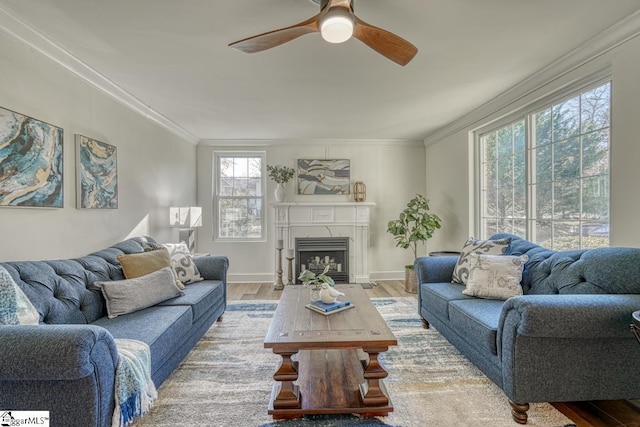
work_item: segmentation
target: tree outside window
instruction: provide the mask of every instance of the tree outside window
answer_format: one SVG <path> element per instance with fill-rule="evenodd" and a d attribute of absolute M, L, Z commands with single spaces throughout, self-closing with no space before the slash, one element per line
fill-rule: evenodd
<path fill-rule="evenodd" d="M 483 236 L 487 237 L 497 232 L 510 232 L 556 250 L 609 246 L 609 166 L 611 83 L 607 82 L 576 94 L 564 100 L 540 109 L 497 129 L 485 133 L 480 136 L 480 222 Z"/>

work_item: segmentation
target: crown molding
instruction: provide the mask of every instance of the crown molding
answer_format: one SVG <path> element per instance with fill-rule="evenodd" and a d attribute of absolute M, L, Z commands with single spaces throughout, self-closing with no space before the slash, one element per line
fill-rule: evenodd
<path fill-rule="evenodd" d="M 482 125 L 492 117 L 498 111 L 512 105 L 554 81 L 558 80 L 594 60 L 601 59 L 606 62 L 610 58 L 606 58 L 612 51 L 640 34 L 640 12 L 639 10 L 583 43 L 576 48 L 546 66 L 519 83 L 465 115 L 427 136 L 424 140 L 424 145 L 428 147 L 456 133 Z"/>
<path fill-rule="evenodd" d="M 337 146 L 369 146 L 408 147 L 424 147 L 424 141 L 420 140 L 373 139 L 285 139 L 281 140 L 275 139 L 244 139 L 240 140 L 224 139 L 204 139 L 199 142 L 200 146 L 229 147 L 239 146 L 246 147 L 283 147 L 303 146 L 307 147 L 318 146 L 328 147 Z"/>
<path fill-rule="evenodd" d="M 91 67 L 67 50 L 53 41 L 33 27 L 0 6 L 0 30 L 56 63 L 68 71 L 81 79 L 147 119 L 166 129 L 177 136 L 195 145 L 200 141 L 197 137 L 158 112 Z"/>

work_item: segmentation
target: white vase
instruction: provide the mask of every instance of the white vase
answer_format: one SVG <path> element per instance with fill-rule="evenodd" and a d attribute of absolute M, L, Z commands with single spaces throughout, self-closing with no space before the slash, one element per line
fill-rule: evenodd
<path fill-rule="evenodd" d="M 285 193 L 286 193 L 285 189 L 284 184 L 278 183 L 276 188 L 275 191 L 275 198 L 277 202 L 283 202 L 285 199 Z"/>

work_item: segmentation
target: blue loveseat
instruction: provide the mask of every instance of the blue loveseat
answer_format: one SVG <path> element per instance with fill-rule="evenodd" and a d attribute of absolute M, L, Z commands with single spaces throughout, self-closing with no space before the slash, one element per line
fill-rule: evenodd
<path fill-rule="evenodd" d="M 640 248 L 608 248 L 554 252 L 510 234 L 497 234 L 490 239 L 512 238 L 507 254 L 528 256 L 521 283 L 524 295 L 510 297 L 506 301 L 477 298 L 463 294 L 464 285 L 450 282 L 458 257 L 420 257 L 415 263 L 419 292 L 419 312 L 426 327 L 433 326 L 463 354 L 503 390 L 510 402 L 514 421 L 526 424 L 529 403 L 595 400 L 640 399 L 640 348 L 629 328 L 633 312 L 640 309 Z"/>
<path fill-rule="evenodd" d="M 114 337 L 139 340 L 149 344 L 151 352 L 151 374 L 156 387 L 166 379 L 215 321 L 220 319 L 226 307 L 226 281 L 228 258 L 220 256 L 194 257 L 195 264 L 205 280 L 187 285 L 183 295 L 139 311 L 109 319 L 106 315 L 105 301 L 100 291 L 93 287 L 93 282 L 125 279 L 117 255 L 144 252 L 143 242 L 153 242 L 151 238 L 133 238 L 78 259 L 0 263 L 24 292 L 40 314 L 40 325 L 0 326 L 0 408 L 7 410 L 50 410 L 51 427 L 110 427 L 114 408 L 114 375 L 118 357 Z"/>

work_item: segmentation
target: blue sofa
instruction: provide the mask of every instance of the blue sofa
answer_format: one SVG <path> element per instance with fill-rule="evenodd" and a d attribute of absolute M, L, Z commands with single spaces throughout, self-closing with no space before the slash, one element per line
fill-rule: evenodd
<path fill-rule="evenodd" d="M 507 254 L 528 256 L 521 283 L 524 295 L 511 297 L 505 301 L 477 298 L 463 294 L 464 285 L 450 282 L 458 257 L 420 257 L 415 262 L 419 295 L 419 312 L 426 327 L 433 326 L 463 354 L 504 391 L 511 405 L 514 420 L 524 425 L 527 421 L 527 411 L 531 402 L 551 402 L 626 399 L 640 399 L 640 348 L 629 328 L 633 312 L 640 309 L 640 248 L 606 248 L 555 252 L 510 234 L 496 234 L 491 239 L 512 238 Z"/>
<path fill-rule="evenodd" d="M 187 285 L 183 295 L 145 309 L 110 319 L 106 315 L 105 301 L 100 291 L 93 287 L 94 281 L 124 280 L 122 269 L 117 259 L 117 255 L 144 252 L 143 243 L 154 241 L 149 238 L 133 238 L 78 259 L 0 263 L 29 298 L 40 314 L 40 325 L 0 326 L 0 408 L 7 410 L 50 410 L 50 425 L 56 427 L 110 427 L 114 408 L 114 375 L 118 357 L 114 338 L 125 338 L 143 341 L 150 346 L 152 379 L 157 387 L 166 379 L 215 321 L 220 319 L 226 307 L 226 281 L 228 258 L 220 256 L 194 257 L 194 262 L 205 280 Z"/>

